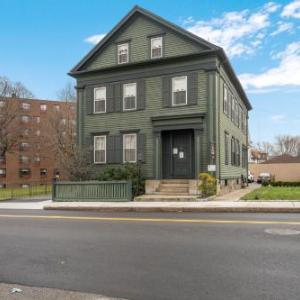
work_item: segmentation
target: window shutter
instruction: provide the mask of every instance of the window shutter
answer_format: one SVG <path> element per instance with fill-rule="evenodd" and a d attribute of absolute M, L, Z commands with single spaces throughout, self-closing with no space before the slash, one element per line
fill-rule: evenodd
<path fill-rule="evenodd" d="M 188 74 L 187 79 L 187 86 L 188 104 L 191 105 L 195 105 L 197 104 L 198 94 L 198 73 L 196 72 L 192 72 Z"/>
<path fill-rule="evenodd" d="M 138 134 L 137 135 L 137 161 L 144 162 L 145 162 L 145 154 L 146 138 L 145 134 L 141 133 L 140 133 Z"/>
<path fill-rule="evenodd" d="M 115 143 L 115 136 L 109 135 L 106 138 L 106 151 L 107 163 L 114 163 L 114 159 Z"/>
<path fill-rule="evenodd" d="M 114 112 L 114 88 L 112 84 L 108 84 L 106 87 L 106 111 L 109 112 Z"/>
<path fill-rule="evenodd" d="M 137 81 L 137 108 L 138 110 L 142 110 L 145 109 L 145 80 L 143 79 L 141 79 Z"/>
<path fill-rule="evenodd" d="M 170 107 L 172 106 L 171 99 L 171 79 L 168 75 L 167 77 L 163 77 L 162 82 L 162 89 L 163 103 L 163 107 Z"/>
<path fill-rule="evenodd" d="M 85 92 L 86 110 L 86 114 L 93 114 L 94 109 L 94 87 L 87 87 Z"/>
<path fill-rule="evenodd" d="M 123 135 L 118 135 L 114 136 L 114 155 L 114 159 L 115 163 L 121 164 L 123 161 Z"/>
<path fill-rule="evenodd" d="M 85 141 L 84 143 L 85 149 L 83 150 L 87 151 L 87 156 L 89 160 L 90 163 L 93 163 L 94 161 L 94 150 L 93 137 L 92 135 L 88 135 L 85 137 Z"/>
<path fill-rule="evenodd" d="M 114 90 L 115 106 L 115 111 L 118 112 L 122 111 L 122 94 L 121 85 L 122 84 L 118 83 L 114 85 Z"/>

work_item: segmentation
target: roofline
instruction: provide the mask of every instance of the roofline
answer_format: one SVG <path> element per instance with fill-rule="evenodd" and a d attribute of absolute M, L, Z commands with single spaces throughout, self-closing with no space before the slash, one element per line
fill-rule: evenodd
<path fill-rule="evenodd" d="M 128 13 L 128 14 L 123 17 L 113 28 L 96 46 L 81 59 L 79 63 L 72 68 L 68 74 L 72 74 L 77 71 L 108 41 L 127 21 L 132 16 L 137 12 L 150 18 L 179 33 L 194 41 L 194 42 L 203 44 L 210 49 L 219 49 L 221 48 L 205 40 L 190 32 L 171 22 L 147 10 L 136 5 Z"/>
<path fill-rule="evenodd" d="M 29 98 L 13 97 L 0 96 L 0 100 L 8 100 L 25 101 L 33 101 L 48 102 L 60 104 L 63 103 L 67 103 L 72 104 L 72 102 L 75 106 L 75 102 L 62 100 L 59 100 L 43 99 Z"/>
<path fill-rule="evenodd" d="M 233 68 L 223 48 L 219 47 L 219 49 L 217 52 L 217 53 L 221 59 L 221 63 L 227 71 L 231 77 L 234 81 L 235 82 L 235 86 L 243 99 L 249 111 L 253 108 L 245 92 L 239 79 L 235 73 Z"/>

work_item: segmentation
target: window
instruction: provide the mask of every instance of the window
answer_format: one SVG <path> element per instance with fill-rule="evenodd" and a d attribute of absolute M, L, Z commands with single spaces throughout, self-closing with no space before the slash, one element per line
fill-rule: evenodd
<path fill-rule="evenodd" d="M 153 37 L 155 38 L 151 38 L 151 58 L 158 58 L 162 57 L 162 49 L 163 45 L 162 44 L 163 42 L 162 37 Z"/>
<path fill-rule="evenodd" d="M 23 123 L 28 123 L 30 118 L 29 117 L 29 116 L 24 115 L 20 117 L 22 118 L 21 119 Z"/>
<path fill-rule="evenodd" d="M 0 101 L 0 108 L 3 108 L 5 106 L 5 102 L 4 101 Z"/>
<path fill-rule="evenodd" d="M 237 139 L 236 141 L 236 166 L 240 166 L 240 149 L 241 151 L 240 147 L 240 143 Z"/>
<path fill-rule="evenodd" d="M 31 106 L 29 103 L 22 103 L 21 107 L 23 108 L 21 109 L 28 110 L 29 110 Z"/>
<path fill-rule="evenodd" d="M 60 106 L 59 105 L 55 105 L 54 107 L 54 111 L 59 112 L 60 110 Z"/>
<path fill-rule="evenodd" d="M 62 125 L 66 125 L 67 121 L 65 118 L 62 118 L 60 121 L 61 126 Z"/>
<path fill-rule="evenodd" d="M 136 162 L 137 150 L 137 138 L 136 134 L 124 134 L 123 137 L 123 161 L 125 162 L 134 163 Z"/>
<path fill-rule="evenodd" d="M 172 78 L 172 102 L 173 106 L 186 105 L 187 103 L 187 77 L 185 76 L 179 76 L 181 77 L 176 77 Z"/>
<path fill-rule="evenodd" d="M 226 85 L 224 83 L 224 88 L 223 103 L 223 110 L 224 114 L 228 115 L 228 90 Z"/>
<path fill-rule="evenodd" d="M 94 163 L 97 164 L 106 163 L 106 136 L 94 136 Z"/>
<path fill-rule="evenodd" d="M 229 163 L 229 135 L 226 131 L 225 134 L 225 142 L 224 140 L 225 144 L 225 165 L 228 165 Z"/>
<path fill-rule="evenodd" d="M 136 83 L 130 83 L 128 84 L 124 84 L 123 87 L 123 109 L 124 111 L 129 110 L 135 110 L 136 108 L 136 92 L 137 88 Z"/>
<path fill-rule="evenodd" d="M 37 124 L 40 123 L 40 117 L 38 116 L 34 118 L 36 119 L 35 120 Z"/>
<path fill-rule="evenodd" d="M 19 158 L 21 163 L 29 163 L 29 157 L 24 155 L 20 155 L 20 157 Z"/>
<path fill-rule="evenodd" d="M 245 168 L 246 168 L 247 164 L 247 148 L 244 144 L 242 147 L 242 167 Z"/>
<path fill-rule="evenodd" d="M 106 111 L 106 87 L 100 87 L 94 89 L 94 113 L 105 113 Z"/>
<path fill-rule="evenodd" d="M 127 43 L 123 43 L 125 44 L 119 44 L 117 48 L 118 54 L 118 64 L 128 63 L 129 59 L 129 44 Z"/>
<path fill-rule="evenodd" d="M 39 136 L 40 136 L 40 130 L 36 130 L 36 135 Z"/>
<path fill-rule="evenodd" d="M 236 156 L 235 153 L 235 140 L 233 136 L 231 139 L 231 165 L 232 165 L 234 166 L 236 162 L 235 161 Z"/>
<path fill-rule="evenodd" d="M 30 129 L 29 128 L 25 128 L 22 132 L 22 135 L 25 136 L 29 136 L 30 132 Z"/>
<path fill-rule="evenodd" d="M 237 99 L 235 97 L 235 113 L 234 122 L 236 126 L 238 126 L 239 112 L 239 107 Z"/>
<path fill-rule="evenodd" d="M 40 176 L 47 176 L 48 171 L 47 168 L 41 168 L 40 171 Z"/>
<path fill-rule="evenodd" d="M 24 150 L 28 149 L 30 145 L 28 145 L 30 144 L 26 142 L 22 142 L 21 144 L 20 142 L 20 149 L 21 151 Z"/>
<path fill-rule="evenodd" d="M 47 109 L 47 105 L 45 104 L 41 104 L 40 107 L 41 112 L 42 111 L 46 111 Z"/>
<path fill-rule="evenodd" d="M 231 95 L 231 121 L 234 122 L 235 114 L 235 100 L 232 94 Z"/>
<path fill-rule="evenodd" d="M 31 174 L 31 170 L 28 168 L 21 168 L 20 170 L 19 168 L 19 173 L 20 177 L 27 176 L 29 176 Z"/>
<path fill-rule="evenodd" d="M 6 169 L 4 168 L 0 168 L 0 176 L 4 176 L 3 177 L 6 175 Z"/>
<path fill-rule="evenodd" d="M 0 164 L 3 163 L 5 163 L 5 157 L 4 156 L 0 156 Z"/>
<path fill-rule="evenodd" d="M 21 188 L 29 188 L 29 184 L 21 184 Z"/>
<path fill-rule="evenodd" d="M 0 189 L 5 188 L 6 188 L 6 185 L 2 183 L 0 183 Z"/>
<path fill-rule="evenodd" d="M 232 99 L 231 101 L 232 96 L 230 92 L 228 91 L 227 90 L 228 102 L 228 115 L 229 119 L 231 119 L 232 113 L 232 102 L 231 104 Z"/>
<path fill-rule="evenodd" d="M 40 159 L 39 155 L 35 155 L 33 159 L 33 160 L 35 163 L 39 163 L 41 159 Z"/>

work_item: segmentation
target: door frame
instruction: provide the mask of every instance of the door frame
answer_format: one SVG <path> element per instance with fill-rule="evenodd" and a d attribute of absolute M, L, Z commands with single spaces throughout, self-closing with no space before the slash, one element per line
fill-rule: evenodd
<path fill-rule="evenodd" d="M 195 162 L 194 139 L 194 130 L 190 129 L 183 129 L 179 130 L 167 130 L 161 132 L 162 146 L 161 156 L 162 164 L 162 179 L 193 179 L 195 171 Z M 174 146 L 174 142 L 176 135 L 180 137 L 180 134 L 187 134 L 188 136 L 189 149 L 185 152 L 190 152 L 189 156 L 185 158 L 188 160 L 186 166 L 188 169 L 187 176 L 182 176 L 174 174 L 175 170 L 175 165 L 176 159 L 173 153 Z"/>

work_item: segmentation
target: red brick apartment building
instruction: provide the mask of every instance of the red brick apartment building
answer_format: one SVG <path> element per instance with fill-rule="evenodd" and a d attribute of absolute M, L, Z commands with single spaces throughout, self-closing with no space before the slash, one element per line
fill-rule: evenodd
<path fill-rule="evenodd" d="M 72 122 L 75 128 L 75 104 L 71 102 L 67 102 L 43 100 L 34 99 L 6 98 L 1 97 L 0 100 L 0 118 L 8 118 L 4 115 L 5 111 L 4 108 L 8 104 L 15 108 L 15 115 L 14 126 L 12 131 L 15 136 L 15 141 L 11 150 L 7 152 L 3 157 L 0 156 L 0 188 L 11 187 L 27 187 L 31 185 L 36 185 L 50 183 L 56 175 L 62 175 L 63 171 L 59 169 L 59 164 L 56 160 L 55 147 L 50 141 L 55 141 L 52 137 L 57 133 L 55 128 L 53 128 L 53 123 L 63 126 L 67 122 Z"/>

